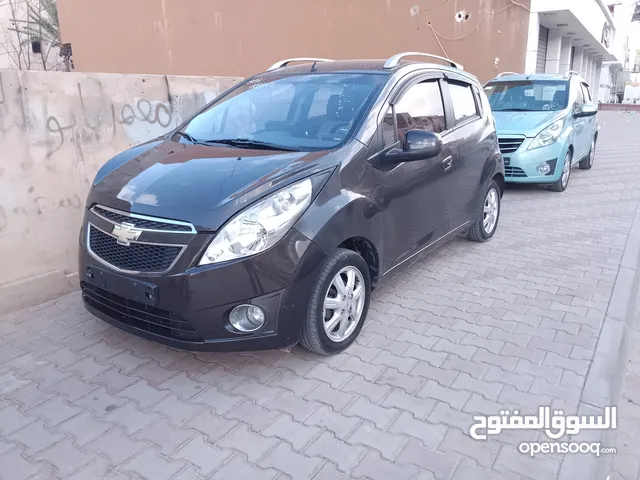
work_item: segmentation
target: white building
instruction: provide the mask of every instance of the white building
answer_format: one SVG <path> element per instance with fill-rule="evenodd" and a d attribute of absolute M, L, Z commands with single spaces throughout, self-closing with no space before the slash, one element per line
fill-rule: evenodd
<path fill-rule="evenodd" d="M 590 84 L 593 97 L 597 99 L 603 62 L 623 62 L 621 49 L 617 49 L 616 36 L 618 27 L 609 7 L 603 0 L 531 0 L 530 18 L 525 65 L 525 73 L 557 73 L 564 74 L 571 70 L 578 72 Z"/>
<path fill-rule="evenodd" d="M 0 0 L 0 69 L 39 70 L 49 70 L 58 69 L 63 63 L 59 55 L 59 49 L 53 48 L 41 38 L 32 37 L 15 30 L 22 30 L 27 25 L 33 25 L 29 17 L 29 5 L 38 5 L 37 0 Z"/>
<path fill-rule="evenodd" d="M 604 103 L 616 103 L 621 100 L 620 96 L 624 90 L 625 83 L 633 76 L 627 72 L 633 72 L 636 59 L 636 52 L 640 45 L 640 5 L 636 5 L 635 0 L 618 0 L 614 2 L 610 1 L 608 6 L 612 14 L 616 28 L 616 34 L 613 41 L 612 50 L 616 57 L 616 61 L 604 62 L 599 80 L 600 88 L 598 100 Z"/>

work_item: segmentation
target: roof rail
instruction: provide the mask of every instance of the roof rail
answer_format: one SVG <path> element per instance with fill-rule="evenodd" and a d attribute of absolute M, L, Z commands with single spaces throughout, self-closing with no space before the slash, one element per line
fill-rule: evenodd
<path fill-rule="evenodd" d="M 579 76 L 581 75 L 576 71 L 571 70 L 566 73 L 566 77 L 569 77 L 574 75 Z"/>
<path fill-rule="evenodd" d="M 501 72 L 494 78 L 501 78 L 502 76 L 513 75 L 520 75 L 519 73 L 515 72 Z"/>
<path fill-rule="evenodd" d="M 448 63 L 452 67 L 462 70 L 464 70 L 463 65 L 455 62 L 450 59 L 435 55 L 419 52 L 402 52 L 404 53 L 399 53 L 389 58 L 385 63 L 383 68 L 390 69 L 396 67 L 399 63 L 402 58 L 408 56 L 422 56 L 436 59 L 441 60 Z"/>
<path fill-rule="evenodd" d="M 279 61 L 269 67 L 267 71 L 271 71 L 286 66 L 292 62 L 302 61 L 315 62 L 326 62 L 333 61 L 332 59 L 318 58 L 312 58 L 302 57 L 300 58 L 291 58 Z"/>

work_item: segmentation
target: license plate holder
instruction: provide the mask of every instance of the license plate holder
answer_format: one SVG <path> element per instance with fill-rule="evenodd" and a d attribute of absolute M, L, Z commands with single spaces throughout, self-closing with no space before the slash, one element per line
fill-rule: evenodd
<path fill-rule="evenodd" d="M 158 289 L 157 285 L 113 273 L 94 266 L 87 266 L 85 272 L 84 281 L 116 295 L 147 305 L 154 306 L 158 304 Z"/>
<path fill-rule="evenodd" d="M 506 166 L 510 166 L 510 157 L 507 157 L 503 156 L 504 165 Z"/>

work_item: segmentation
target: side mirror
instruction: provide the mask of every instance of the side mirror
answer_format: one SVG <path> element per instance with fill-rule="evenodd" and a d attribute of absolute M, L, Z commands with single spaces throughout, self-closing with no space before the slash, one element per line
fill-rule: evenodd
<path fill-rule="evenodd" d="M 443 151 L 443 144 L 441 138 L 437 133 L 423 130 L 411 130 L 406 133 L 403 141 L 402 150 L 394 149 L 387 153 L 387 158 L 394 162 L 406 162 L 423 160 L 437 156 Z"/>
<path fill-rule="evenodd" d="M 598 107 L 594 104 L 590 103 L 585 103 L 574 113 L 574 117 L 578 118 L 591 116 L 596 115 L 598 111 Z"/>

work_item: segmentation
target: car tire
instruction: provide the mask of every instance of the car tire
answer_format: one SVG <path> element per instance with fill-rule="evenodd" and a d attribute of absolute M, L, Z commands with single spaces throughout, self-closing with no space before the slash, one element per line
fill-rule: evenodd
<path fill-rule="evenodd" d="M 501 209 L 501 198 L 500 189 L 496 181 L 492 180 L 483 199 L 481 211 L 474 223 L 469 229 L 467 233 L 467 239 L 478 242 L 484 242 L 490 239 L 494 234 L 497 228 L 499 218 Z"/>
<path fill-rule="evenodd" d="M 590 170 L 592 167 L 595 159 L 596 141 L 595 136 L 592 141 L 591 147 L 588 156 L 584 159 L 579 162 L 579 168 L 583 170 Z"/>
<path fill-rule="evenodd" d="M 305 348 L 320 355 L 332 355 L 342 352 L 354 342 L 363 327 L 368 311 L 371 295 L 371 283 L 368 265 L 358 253 L 345 249 L 338 249 L 327 258 L 321 268 L 317 279 L 312 288 L 305 318 L 300 337 L 300 343 Z M 345 290 L 340 292 L 337 287 L 341 281 Z M 338 322 L 332 327 L 332 322 L 336 321 L 334 315 L 339 315 Z M 354 279 L 353 287 L 348 286 L 350 278 Z M 357 287 L 363 288 L 358 298 Z M 333 309 L 325 308 L 329 305 L 338 307 Z M 343 322 L 346 322 L 341 333 Z"/>
<path fill-rule="evenodd" d="M 561 175 L 558 180 L 550 185 L 551 190 L 555 192 L 564 192 L 566 189 L 569 183 L 571 173 L 572 159 L 572 155 L 571 151 L 568 151 L 565 157 L 564 161 L 562 165 L 563 170 Z"/>

